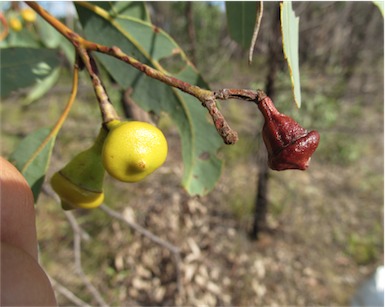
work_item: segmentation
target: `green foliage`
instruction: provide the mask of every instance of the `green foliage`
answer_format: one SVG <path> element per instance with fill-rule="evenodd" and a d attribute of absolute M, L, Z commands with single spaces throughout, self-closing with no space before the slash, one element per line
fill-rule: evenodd
<path fill-rule="evenodd" d="M 30 36 L 35 37 L 36 40 L 43 46 L 50 49 L 60 49 L 64 54 L 69 63 L 74 63 L 75 58 L 75 54 L 74 49 L 71 43 L 62 35 L 42 18 L 38 15 L 36 22 L 36 33 L 30 32 Z"/>
<path fill-rule="evenodd" d="M 154 23 L 158 25 L 170 35 L 186 53 L 192 61 L 195 60 L 194 64 L 205 77 L 205 80 L 218 80 L 218 70 L 228 64 L 229 46 L 228 32 L 224 12 L 216 5 L 210 2 L 186 2 L 180 1 L 170 2 L 162 1 L 148 3 L 154 12 L 152 19 Z M 187 16 L 188 5 L 191 5 L 192 15 L 192 24 L 189 24 L 189 20 Z M 193 28 L 196 37 L 191 37 L 189 33 L 189 27 Z"/>
<path fill-rule="evenodd" d="M 61 70 L 59 69 L 60 63 L 59 49 L 63 52 L 68 60 L 72 63 L 75 59 L 73 47 L 63 36 L 43 19 L 39 15 L 33 25 L 24 25 L 20 32 L 10 31 L 6 38 L 0 41 L 1 55 L 1 65 L 2 85 L 1 98 L 9 95 L 12 90 L 32 86 L 29 92 L 22 103 L 27 104 L 31 103 L 44 96 L 53 86 L 58 81 Z M 38 75 L 31 74 L 28 66 L 32 65 L 44 67 L 46 63 L 48 67 Z M 5 16 L 7 18 L 11 16 L 18 16 L 18 12 L 6 11 Z"/>
<path fill-rule="evenodd" d="M 291 1 L 285 1 L 280 5 L 281 13 L 281 24 L 283 47 L 284 54 L 288 64 L 291 80 L 294 98 L 295 102 L 298 107 L 301 107 L 301 94 L 300 83 L 299 60 L 299 18 L 295 16 L 295 14 L 293 10 Z"/>
<path fill-rule="evenodd" d="M 56 83 L 59 79 L 61 73 L 61 69 L 60 67 L 56 67 L 52 72 L 50 75 L 43 79 L 38 79 L 36 84 L 30 90 L 26 96 L 22 103 L 23 105 L 27 105 L 40 98 L 44 96 Z"/>
<path fill-rule="evenodd" d="M 156 80 L 147 77 L 142 73 L 110 57 L 100 54 L 99 59 L 106 69 L 122 88 L 133 88 L 132 99 L 147 111 L 153 111 L 158 114 L 165 112 L 171 117 L 179 129 L 182 141 L 182 153 L 185 167 L 182 183 L 189 193 L 202 195 L 208 193 L 214 186 L 219 177 L 221 169 L 221 162 L 217 157 L 217 151 L 222 143 L 213 126 L 207 119 L 205 110 L 196 99 Z M 100 8 L 96 12 L 77 5 L 78 14 L 87 38 L 102 44 L 110 46 L 117 46 L 143 63 L 164 71 L 166 69 L 160 66 L 159 61 L 179 53 L 184 62 L 184 69 L 173 75 L 179 79 L 207 88 L 208 86 L 187 59 L 180 48 L 166 33 L 150 24 L 137 19 L 129 17 L 111 16 Z"/>
<path fill-rule="evenodd" d="M 32 190 L 36 203 L 42 185 L 44 181 L 46 171 L 48 167 L 55 138 L 53 137 L 46 139 L 50 132 L 50 128 L 42 128 L 37 131 L 28 135 L 25 139 L 20 142 L 16 149 L 12 154 L 10 158 L 10 162 L 14 163 L 18 170 L 23 174 Z"/>
<path fill-rule="evenodd" d="M 55 70 L 59 66 L 59 61 L 56 50 L 41 48 L 25 48 L 21 47 L 19 48 L 9 48 L 1 49 L 1 57 L 0 57 L 2 82 L 1 87 L 1 98 L 9 95 L 12 91 L 33 85 L 37 82 L 46 82 L 46 79 L 56 75 Z"/>
<path fill-rule="evenodd" d="M 248 2 L 241 1 L 233 2 L 225 2 L 226 6 L 226 11 L 228 27 L 230 35 L 233 39 L 245 49 L 248 49 L 250 46 L 256 20 L 257 6 L 257 2 L 252 1 Z"/>
<path fill-rule="evenodd" d="M 99 2 L 90 2 L 102 8 L 108 12 L 112 16 L 116 17 L 120 16 L 123 19 L 127 17 L 139 19 L 146 22 L 151 22 L 150 18 L 149 13 L 146 6 L 144 2 L 138 1 L 132 1 L 128 2 L 122 1 L 123 2 L 118 1 L 116 2 L 108 1 L 104 2 L 103 0 Z"/>
<path fill-rule="evenodd" d="M 301 91 L 299 65 L 299 17 L 296 17 L 290 1 L 284 1 L 280 4 L 282 41 L 284 54 L 289 68 L 289 73 L 290 75 L 294 100 L 299 109 L 301 106 Z M 257 13 L 257 3 L 252 1 L 250 2 L 226 2 L 226 8 L 227 22 L 230 35 L 237 43 L 245 49 L 249 47 L 252 39 Z"/>

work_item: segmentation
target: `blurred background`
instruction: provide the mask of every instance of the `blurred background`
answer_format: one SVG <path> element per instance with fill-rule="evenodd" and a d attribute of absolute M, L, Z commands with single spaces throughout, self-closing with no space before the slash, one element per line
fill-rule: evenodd
<path fill-rule="evenodd" d="M 169 33 L 190 57 L 212 89 L 230 88 L 263 89 L 268 91 L 279 111 L 291 116 L 307 129 L 320 131 L 321 141 L 308 170 L 276 172 L 266 169 L 265 149 L 260 133 L 264 121 L 254 104 L 238 101 L 220 102 L 221 110 L 231 126 L 240 136 L 237 144 L 223 147 L 219 154 L 224 162 L 221 178 L 214 190 L 204 197 L 190 197 L 180 186 L 183 167 L 178 133 L 168 117 L 156 119 L 167 138 L 171 150 L 164 166 L 143 182 L 127 185 L 106 177 L 106 205 L 121 216 L 146 229 L 169 243 L 172 248 L 159 245 L 104 210 L 82 211 L 64 213 L 53 197 L 48 183 L 36 206 L 41 262 L 52 279 L 60 305 L 140 305 L 265 305 L 270 306 L 349 305 L 356 290 L 383 262 L 384 130 L 384 25 L 382 13 L 372 2 L 294 2 L 293 6 L 299 19 L 302 107 L 298 110 L 293 101 L 289 73 L 281 50 L 277 2 L 265 2 L 263 18 L 252 65 L 247 64 L 248 51 L 239 47 L 229 36 L 223 2 L 148 2 L 152 22 Z M 22 138 L 35 129 L 52 124 L 52 119 L 59 117 L 71 88 L 70 70 L 63 70 L 58 83 L 47 95 L 28 106 L 18 103 L 26 92 L 15 93 L 1 102 L 1 155 L 8 157 Z M 76 102 L 56 141 L 47 180 L 79 151 L 89 147 L 97 133 L 95 121 L 100 115 L 88 75 L 82 73 Z M 57 10 L 58 3 L 45 3 L 47 10 L 66 12 L 59 17 L 72 26 L 77 24 L 73 6 L 67 1 L 62 9 Z M 121 91 L 109 80 L 105 80 L 111 99 L 119 103 Z"/>

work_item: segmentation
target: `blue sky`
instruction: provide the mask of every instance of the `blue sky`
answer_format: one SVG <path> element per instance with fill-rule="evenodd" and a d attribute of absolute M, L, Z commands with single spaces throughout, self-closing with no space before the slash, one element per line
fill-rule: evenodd
<path fill-rule="evenodd" d="M 74 7 L 72 1 L 39 1 L 38 3 L 42 6 L 49 12 L 55 16 L 60 17 L 76 14 L 75 8 Z"/>
<path fill-rule="evenodd" d="M 50 13 L 57 17 L 62 17 L 70 15 L 76 14 L 76 11 L 72 2 L 73 1 L 38 1 L 38 3 Z M 10 7 L 10 2 L 8 1 L 0 1 L 0 6 L 1 10 L 4 10 Z M 26 7 L 27 5 L 23 3 L 20 3 L 21 7 Z"/>
<path fill-rule="evenodd" d="M 76 11 L 72 1 L 38 1 L 38 3 L 42 6 L 49 12 L 53 15 L 57 17 L 62 17 L 76 14 Z M 0 1 L 1 2 L 0 7 L 1 9 L 10 7 L 9 6 L 9 1 Z M 217 5 L 224 9 L 224 2 L 222 1 L 210 1 L 212 4 Z M 22 6 L 26 6 L 23 2 Z"/>

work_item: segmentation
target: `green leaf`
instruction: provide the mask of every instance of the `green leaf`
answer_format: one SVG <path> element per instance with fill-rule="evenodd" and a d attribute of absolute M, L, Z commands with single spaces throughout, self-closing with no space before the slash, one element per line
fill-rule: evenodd
<path fill-rule="evenodd" d="M 22 104 L 27 105 L 35 101 L 43 96 L 55 85 L 58 80 L 60 76 L 61 71 L 60 67 L 56 67 L 58 68 L 55 68 L 51 75 L 50 75 L 46 78 L 42 80 L 37 80 L 37 84 L 33 86 L 33 88 L 29 91 L 27 95 L 23 100 Z"/>
<path fill-rule="evenodd" d="M 249 1 L 245 2 L 241 1 L 235 2 L 225 2 L 226 6 L 226 10 L 227 20 L 228 27 L 231 38 L 244 48 L 249 49 L 256 21 L 257 7 L 257 2 Z"/>
<path fill-rule="evenodd" d="M 46 21 L 41 17 L 37 16 L 36 22 L 36 26 L 39 36 L 38 36 L 44 46 L 50 49 L 55 49 L 59 48 L 63 51 L 67 58 L 70 63 L 74 63 L 75 59 L 75 55 L 74 46 L 61 34 Z"/>
<path fill-rule="evenodd" d="M 384 15 L 384 1 L 372 1 L 374 5 L 376 5 L 380 11 L 383 17 Z"/>
<path fill-rule="evenodd" d="M 26 136 L 18 145 L 14 152 L 11 155 L 9 159 L 23 175 L 31 188 L 34 196 L 35 204 L 36 202 L 42 186 L 48 166 L 55 140 L 55 136 L 46 139 L 52 129 L 48 128 L 42 128 Z"/>
<path fill-rule="evenodd" d="M 150 22 L 150 16 L 146 6 L 144 2 L 138 1 L 103 1 L 96 3 L 90 2 L 102 8 L 110 14 L 115 17 L 119 16 L 124 19 L 126 15 L 133 18 L 141 19 L 139 20 Z"/>
<path fill-rule="evenodd" d="M 294 98 L 296 104 L 300 109 L 301 103 L 300 74 L 299 69 L 299 17 L 296 17 L 292 7 L 291 1 L 285 1 L 280 4 L 281 16 L 281 28 L 282 34 L 283 48 L 284 54 L 288 64 L 291 79 L 292 87 Z"/>
<path fill-rule="evenodd" d="M 124 88 L 132 87 L 133 91 L 132 97 L 144 110 L 153 111 L 158 114 L 165 112 L 170 116 L 179 129 L 182 145 L 182 153 L 184 164 L 183 185 L 190 194 L 204 195 L 212 189 L 219 178 L 221 170 L 221 162 L 217 156 L 217 152 L 222 142 L 206 112 L 197 99 L 159 81 L 148 77 L 143 73 L 112 57 L 101 54 L 97 57 L 116 81 Z M 142 62 L 171 75 L 167 67 L 160 65 L 164 59 L 172 59 L 179 64 L 179 70 L 173 74 L 177 78 L 204 88 L 208 87 L 177 44 L 164 32 L 153 25 L 128 16 L 113 17 L 99 7 L 86 8 L 76 4 L 80 20 L 83 26 L 87 39 L 109 46 L 118 46 L 125 52 Z"/>
<path fill-rule="evenodd" d="M 0 64 L 1 86 L 1 98 L 9 95 L 12 91 L 30 86 L 34 84 L 38 81 L 50 76 L 54 71 L 54 70 L 59 64 L 59 60 L 55 50 L 39 48 L 6 48 L 1 50 Z"/>
<path fill-rule="evenodd" d="M 40 43 L 38 41 L 35 36 L 31 34 L 31 31 L 30 31 L 24 27 L 21 31 L 17 32 L 14 31 L 10 31 L 8 35 L 5 39 L 0 42 L 0 48 L 16 47 L 33 48 L 37 48 L 41 47 Z"/>

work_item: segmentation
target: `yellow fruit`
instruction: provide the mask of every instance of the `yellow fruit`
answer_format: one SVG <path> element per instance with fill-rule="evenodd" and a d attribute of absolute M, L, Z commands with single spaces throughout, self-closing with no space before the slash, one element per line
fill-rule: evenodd
<path fill-rule="evenodd" d="M 156 127 L 148 123 L 136 121 L 122 122 L 117 120 L 113 120 L 106 125 L 110 130 L 104 143 L 102 155 L 104 167 L 111 176 L 118 180 L 126 182 L 137 182 L 143 179 L 153 172 L 163 164 L 167 157 L 168 148 L 166 139 L 162 132 Z"/>
<path fill-rule="evenodd" d="M 93 146 L 77 155 L 62 169 L 53 175 L 51 181 L 51 185 L 54 190 L 59 196 L 61 200 L 63 209 L 67 210 L 79 208 L 89 209 L 97 207 L 102 204 L 104 198 L 103 185 L 105 170 L 102 163 L 102 159 L 101 155 L 104 141 L 108 133 L 105 128 L 101 128 L 98 136 Z"/>
<path fill-rule="evenodd" d="M 21 31 L 23 27 L 21 22 L 18 18 L 14 17 L 11 17 L 9 20 L 9 24 L 10 28 L 16 32 L 17 32 Z"/>
<path fill-rule="evenodd" d="M 29 8 L 26 8 L 22 10 L 21 13 L 22 18 L 27 22 L 33 23 L 36 19 L 36 12 Z"/>

